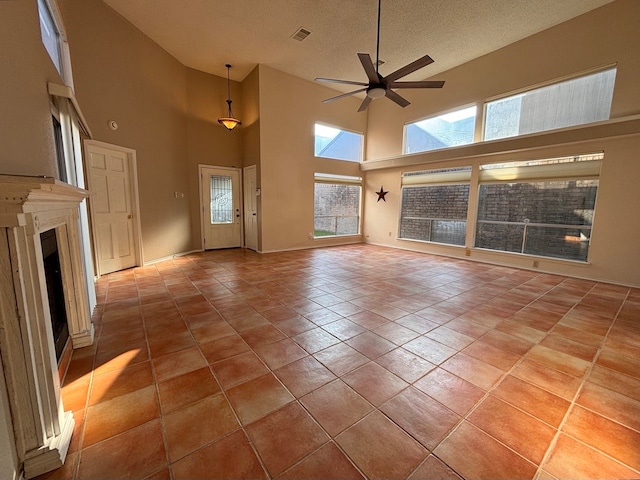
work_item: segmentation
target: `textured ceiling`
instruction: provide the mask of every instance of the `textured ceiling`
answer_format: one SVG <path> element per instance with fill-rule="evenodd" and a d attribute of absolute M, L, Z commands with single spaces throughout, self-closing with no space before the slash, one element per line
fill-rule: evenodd
<path fill-rule="evenodd" d="M 186 66 L 226 78 L 225 63 L 232 63 L 231 78 L 240 81 L 259 63 L 307 80 L 322 77 L 367 81 L 356 54 L 360 52 L 369 53 L 375 62 L 376 48 L 377 0 L 102 0 Z M 402 80 L 421 80 L 476 58 L 610 2 L 612 0 L 382 0 L 380 59 L 387 62 L 379 68 L 384 76 L 427 53 L 436 61 Z M 290 37 L 301 27 L 312 32 L 302 43 Z"/>

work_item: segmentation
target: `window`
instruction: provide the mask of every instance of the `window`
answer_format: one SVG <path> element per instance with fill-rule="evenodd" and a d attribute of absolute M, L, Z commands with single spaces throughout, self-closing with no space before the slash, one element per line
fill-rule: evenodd
<path fill-rule="evenodd" d="M 361 178 L 326 174 L 315 174 L 314 203 L 314 238 L 332 236 L 357 235 L 360 231 L 360 216 Z"/>
<path fill-rule="evenodd" d="M 404 153 L 407 154 L 473 143 L 474 139 L 475 120 L 477 107 L 473 106 L 405 125 Z"/>
<path fill-rule="evenodd" d="M 362 158 L 363 136 L 362 134 L 350 132 L 320 124 L 315 124 L 315 156 L 343 160 L 359 162 Z"/>
<path fill-rule="evenodd" d="M 487 249 L 582 261 L 587 261 L 589 243 L 593 221 L 602 154 L 533 161 L 481 166 L 480 175 L 479 198 L 475 246 Z"/>
<path fill-rule="evenodd" d="M 65 158 L 64 147 L 62 129 L 61 123 L 56 115 L 52 115 L 53 131 L 54 135 L 54 139 L 56 150 L 56 157 L 57 161 L 59 181 L 68 182 L 67 169 L 66 156 Z"/>
<path fill-rule="evenodd" d="M 55 22 L 49 6 L 45 0 L 38 0 L 38 8 L 40 25 L 42 41 L 54 64 L 61 76 L 62 74 L 62 57 L 60 41 L 60 32 Z"/>
<path fill-rule="evenodd" d="M 233 223 L 234 217 L 232 195 L 232 177 L 224 175 L 210 175 L 210 194 L 211 202 L 210 206 L 211 216 L 211 224 L 228 224 Z"/>
<path fill-rule="evenodd" d="M 605 120 L 609 119 L 616 72 L 615 68 L 557 83 L 486 103 L 484 140 L 492 140 Z"/>
<path fill-rule="evenodd" d="M 455 245 L 465 245 L 467 212 L 469 195 L 469 182 L 471 174 L 471 167 L 461 167 L 457 168 L 404 173 L 402 179 L 402 200 L 399 238 L 403 239 L 427 241 Z"/>

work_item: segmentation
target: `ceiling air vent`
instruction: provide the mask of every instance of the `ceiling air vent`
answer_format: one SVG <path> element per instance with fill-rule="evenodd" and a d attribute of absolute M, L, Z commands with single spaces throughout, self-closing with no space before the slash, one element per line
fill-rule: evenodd
<path fill-rule="evenodd" d="M 298 41 L 301 41 L 308 37 L 311 33 L 311 32 L 303 28 L 301 28 L 290 37 Z"/>

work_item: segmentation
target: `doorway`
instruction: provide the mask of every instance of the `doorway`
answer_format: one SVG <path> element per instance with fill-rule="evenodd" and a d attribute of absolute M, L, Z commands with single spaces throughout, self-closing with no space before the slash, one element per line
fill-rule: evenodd
<path fill-rule="evenodd" d="M 91 140 L 86 140 L 85 145 L 88 187 L 90 193 L 90 208 L 96 266 L 98 276 L 132 267 L 141 265 L 142 260 L 136 169 L 135 151 L 130 149 Z"/>
<path fill-rule="evenodd" d="M 240 194 L 240 168 L 216 167 L 200 165 L 200 183 L 202 220 L 203 250 L 213 249 L 242 247 L 242 234 Z"/>

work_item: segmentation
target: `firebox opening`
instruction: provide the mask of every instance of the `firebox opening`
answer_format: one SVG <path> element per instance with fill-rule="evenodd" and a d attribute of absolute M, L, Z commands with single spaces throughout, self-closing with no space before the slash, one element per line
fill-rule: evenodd
<path fill-rule="evenodd" d="M 69 337 L 64 294 L 58 249 L 57 239 L 55 229 L 41 233 L 41 241 L 48 298 L 54 343 L 56 354 L 56 360 L 59 362 Z"/>

